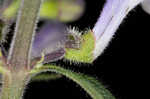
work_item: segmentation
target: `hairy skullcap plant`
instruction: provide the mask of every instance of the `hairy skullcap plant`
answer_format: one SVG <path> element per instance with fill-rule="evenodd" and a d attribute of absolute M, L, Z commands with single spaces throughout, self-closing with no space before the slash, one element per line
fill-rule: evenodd
<path fill-rule="evenodd" d="M 25 89 L 27 85 L 30 81 L 36 81 L 58 79 L 64 76 L 70 79 L 76 83 L 82 88 L 94 99 L 116 99 L 98 80 L 93 77 L 85 75 L 84 74 L 75 72 L 62 66 L 58 66 L 58 60 L 64 60 L 69 61 L 73 63 L 87 63 L 92 64 L 104 51 L 115 34 L 116 31 L 119 27 L 123 20 L 129 12 L 139 4 L 142 4 L 143 10 L 150 14 L 150 0 L 105 0 L 106 2 L 100 15 L 93 29 L 89 29 L 86 31 L 81 31 L 76 27 L 70 28 L 64 23 L 74 21 L 80 18 L 84 12 L 85 6 L 85 0 L 0 0 L 0 64 L 0 99 L 23 99 L 23 94 Z M 5 36 L 12 32 L 14 32 L 13 38 L 12 38 L 9 50 L 7 52 L 3 44 L 3 40 L 6 40 Z M 13 23 L 16 23 L 14 31 L 8 31 Z M 39 20 L 44 23 L 38 28 L 38 24 Z M 46 74 L 48 72 L 52 72 L 50 74 Z M 46 73 L 42 75 L 41 73 Z"/>

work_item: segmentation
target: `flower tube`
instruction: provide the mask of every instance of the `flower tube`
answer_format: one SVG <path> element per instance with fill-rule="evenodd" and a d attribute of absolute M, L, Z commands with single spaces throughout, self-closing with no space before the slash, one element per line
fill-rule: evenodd
<path fill-rule="evenodd" d="M 150 0 L 144 0 L 142 3 L 142 7 L 146 13 L 147 12 L 149 15 L 150 13 Z"/>
<path fill-rule="evenodd" d="M 96 40 L 94 52 L 93 51 L 94 59 L 95 59 L 102 53 L 109 43 L 119 26 L 125 17 L 131 9 L 132 9 L 141 2 L 144 0 L 107 0 L 103 10 L 100 17 L 97 22 L 93 29 L 94 35 Z"/>

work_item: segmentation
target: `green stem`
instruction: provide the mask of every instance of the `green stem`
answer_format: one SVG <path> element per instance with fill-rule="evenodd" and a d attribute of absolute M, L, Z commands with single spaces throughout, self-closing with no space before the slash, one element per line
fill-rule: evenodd
<path fill-rule="evenodd" d="M 22 99 L 23 93 L 25 86 L 27 78 L 27 72 L 21 71 L 20 72 L 14 73 L 10 72 L 12 73 L 8 72 L 10 73 L 5 73 L 3 76 L 3 82 L 2 91 L 0 99 Z"/>
<path fill-rule="evenodd" d="M 0 99 L 21 99 L 22 97 L 24 88 L 28 78 L 28 74 L 30 63 L 30 55 L 32 44 L 33 38 L 35 33 L 36 25 L 38 19 L 39 9 L 40 11 L 40 6 L 42 2 L 42 0 L 21 0 L 20 10 L 19 11 L 16 24 L 15 32 L 11 45 L 9 53 L 7 62 L 9 63 L 7 64 L 3 67 L 8 69 L 5 69 L 9 71 L 5 72 L 4 72 L 2 81 L 3 81 L 2 91 Z"/>
<path fill-rule="evenodd" d="M 24 68 L 29 68 L 30 62 L 30 55 L 32 44 L 33 38 L 35 33 L 36 25 L 38 19 L 39 9 L 40 11 L 40 6 L 42 2 L 42 0 L 22 0 L 20 7 L 20 8 L 17 19 L 16 25 L 15 32 L 11 46 L 9 53 L 8 60 L 9 66 L 13 67 L 13 70 L 19 70 L 23 67 Z"/>

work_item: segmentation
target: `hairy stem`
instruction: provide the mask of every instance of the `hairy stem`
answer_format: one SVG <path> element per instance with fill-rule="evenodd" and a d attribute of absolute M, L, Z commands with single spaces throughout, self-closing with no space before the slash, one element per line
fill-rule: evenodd
<path fill-rule="evenodd" d="M 39 11 L 42 0 L 21 0 L 20 9 L 18 15 L 16 24 L 15 33 L 12 41 L 11 46 L 8 57 L 7 62 L 8 64 L 3 68 L 7 68 L 8 72 L 4 72 L 2 81 L 3 81 L 2 91 L 0 99 L 21 99 L 22 97 L 24 88 L 28 78 L 28 74 L 30 63 L 30 52 L 32 45 L 33 38 L 35 33 L 36 25 L 38 18 Z"/>
<path fill-rule="evenodd" d="M 32 45 L 33 38 L 35 33 L 36 25 L 38 18 L 39 11 L 42 0 L 22 0 L 20 7 L 20 8 L 17 19 L 16 25 L 15 32 L 11 46 L 9 53 L 8 59 L 8 63 L 13 69 L 14 70 L 21 70 L 23 68 L 29 68 L 30 62 L 30 52 Z"/>
<path fill-rule="evenodd" d="M 2 91 L 0 99 L 21 99 L 23 95 L 23 93 L 25 86 L 27 78 L 27 72 L 23 71 L 20 71 L 16 73 L 12 72 L 8 72 L 4 74 L 3 75 L 3 82 Z"/>

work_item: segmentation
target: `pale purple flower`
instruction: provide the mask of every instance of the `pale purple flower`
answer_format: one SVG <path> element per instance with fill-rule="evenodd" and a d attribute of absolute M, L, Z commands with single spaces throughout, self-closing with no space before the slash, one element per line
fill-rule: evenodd
<path fill-rule="evenodd" d="M 125 17 L 131 9 L 132 9 L 141 2 L 144 0 L 106 0 L 106 4 L 105 4 L 102 12 L 100 17 L 97 22 L 94 28 L 93 29 L 94 34 L 96 41 L 94 52 L 93 51 L 94 59 L 95 59 L 102 53 L 109 43 L 109 42 L 112 38 L 119 26 Z"/>
<path fill-rule="evenodd" d="M 150 0 L 144 0 L 142 3 L 142 7 L 146 13 L 147 12 L 149 15 L 150 13 Z"/>

